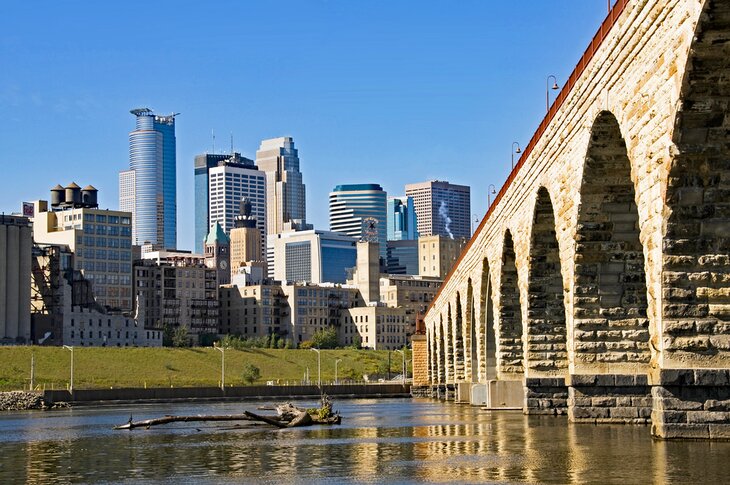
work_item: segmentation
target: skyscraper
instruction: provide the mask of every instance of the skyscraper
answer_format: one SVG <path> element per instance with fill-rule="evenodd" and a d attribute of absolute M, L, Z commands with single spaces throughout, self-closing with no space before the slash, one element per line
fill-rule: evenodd
<path fill-rule="evenodd" d="M 351 184 L 349 185 L 337 185 L 329 195 L 329 208 L 330 230 L 351 236 L 361 241 L 366 240 L 379 243 L 380 256 L 385 262 L 386 254 L 386 226 L 387 222 L 386 209 L 387 194 L 379 184 Z"/>
<path fill-rule="evenodd" d="M 407 197 L 389 197 L 387 201 L 387 241 L 414 240 L 418 238 L 417 221 L 413 198 Z"/>
<path fill-rule="evenodd" d="M 406 196 L 412 197 L 414 201 L 419 236 L 439 235 L 450 238 L 470 237 L 470 187 L 436 180 L 406 185 Z"/>
<path fill-rule="evenodd" d="M 136 117 L 136 128 L 129 134 L 130 150 L 130 170 L 120 172 L 119 179 L 120 210 L 133 213 L 133 244 L 140 245 L 148 241 L 156 249 L 167 248 L 172 249 L 176 247 L 176 159 L 175 114 L 167 116 L 156 115 L 148 107 L 129 111 Z"/>
<path fill-rule="evenodd" d="M 305 185 L 303 184 L 298 155 L 298 151 L 294 146 L 293 137 L 280 137 L 262 141 L 259 149 L 256 154 L 256 164 L 260 170 L 266 172 L 266 228 L 267 234 L 277 234 L 283 232 L 285 223 L 293 221 L 306 221 L 306 208 Z"/>
<path fill-rule="evenodd" d="M 207 154 L 197 155 L 194 160 L 194 187 L 195 207 L 194 211 L 195 223 L 195 253 L 203 253 L 203 241 L 208 233 L 212 223 L 209 217 L 209 170 L 220 165 L 222 163 L 232 163 L 239 164 L 243 167 L 255 168 L 254 162 L 248 158 L 242 157 L 239 153 L 227 154 Z"/>
<path fill-rule="evenodd" d="M 254 216 L 261 235 L 261 247 L 265 247 L 266 221 L 266 176 L 264 172 L 257 170 L 252 161 L 247 165 L 231 160 L 219 162 L 218 166 L 209 169 L 209 214 L 208 219 L 210 224 L 220 223 L 225 233 L 229 234 L 234 227 L 235 218 L 239 213 L 240 203 L 243 198 L 247 198 L 250 202 L 252 215 Z M 262 261 L 264 257 L 263 251 L 260 256 Z"/>

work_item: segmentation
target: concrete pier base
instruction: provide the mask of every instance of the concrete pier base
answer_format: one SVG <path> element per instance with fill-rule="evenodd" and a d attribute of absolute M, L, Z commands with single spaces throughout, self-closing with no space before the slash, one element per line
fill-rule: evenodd
<path fill-rule="evenodd" d="M 626 375 L 608 374 L 606 375 L 570 375 L 568 381 L 568 417 L 571 422 L 582 423 L 615 423 L 648 424 L 651 418 L 652 406 L 651 390 L 648 384 L 648 377 L 643 375 Z"/>
<path fill-rule="evenodd" d="M 651 430 L 654 437 L 662 439 L 697 439 L 730 440 L 730 369 L 664 369 L 656 372 L 651 376 L 653 405 Z"/>
<path fill-rule="evenodd" d="M 565 379 L 560 377 L 533 377 L 525 379 L 525 404 L 523 410 L 525 414 L 556 415 L 564 415 L 568 414 L 568 387 L 566 386 Z"/>

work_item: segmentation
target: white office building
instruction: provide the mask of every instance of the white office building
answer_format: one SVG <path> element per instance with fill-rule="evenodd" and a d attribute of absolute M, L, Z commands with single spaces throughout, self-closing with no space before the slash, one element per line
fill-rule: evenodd
<path fill-rule="evenodd" d="M 228 235 L 235 226 L 235 219 L 239 214 L 241 198 L 248 198 L 251 204 L 251 215 L 255 217 L 257 227 L 260 231 L 262 249 L 266 244 L 265 237 L 267 233 L 266 226 L 266 174 L 262 171 L 253 168 L 226 164 L 209 169 L 209 219 L 211 226 L 218 222 Z M 262 251 L 261 260 L 266 256 Z"/>

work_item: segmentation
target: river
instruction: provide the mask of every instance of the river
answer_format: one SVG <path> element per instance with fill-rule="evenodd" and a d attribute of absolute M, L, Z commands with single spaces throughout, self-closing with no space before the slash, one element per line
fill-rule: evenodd
<path fill-rule="evenodd" d="M 464 405 L 416 399 L 339 400 L 334 403 L 343 416 L 343 425 L 280 430 L 252 423 L 182 423 L 130 431 L 113 431 L 111 426 L 126 422 L 132 413 L 135 420 L 170 414 L 231 414 L 258 408 L 264 401 L 87 407 L 40 412 L 0 413 L 0 483 L 426 483 L 572 483 L 576 484 L 689 483 L 726 483 L 730 476 L 730 442 L 664 442 L 651 440 L 648 426 L 570 424 L 565 417 L 537 417 L 509 411 L 491 412 Z M 314 407 L 315 402 L 297 403 Z"/>

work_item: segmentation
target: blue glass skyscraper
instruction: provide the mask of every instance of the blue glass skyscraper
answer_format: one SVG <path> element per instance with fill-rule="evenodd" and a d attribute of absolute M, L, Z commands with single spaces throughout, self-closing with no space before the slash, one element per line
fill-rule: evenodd
<path fill-rule="evenodd" d="M 387 237 L 388 241 L 412 240 L 418 239 L 417 223 L 414 202 L 412 198 L 407 197 L 389 197 L 387 203 Z"/>
<path fill-rule="evenodd" d="M 175 114 L 167 116 L 155 115 L 148 107 L 129 111 L 136 116 L 136 128 L 129 134 L 130 150 L 130 170 L 120 172 L 120 209 L 133 213 L 133 244 L 140 245 L 149 243 L 156 249 L 172 249 L 176 247 L 176 159 Z"/>

